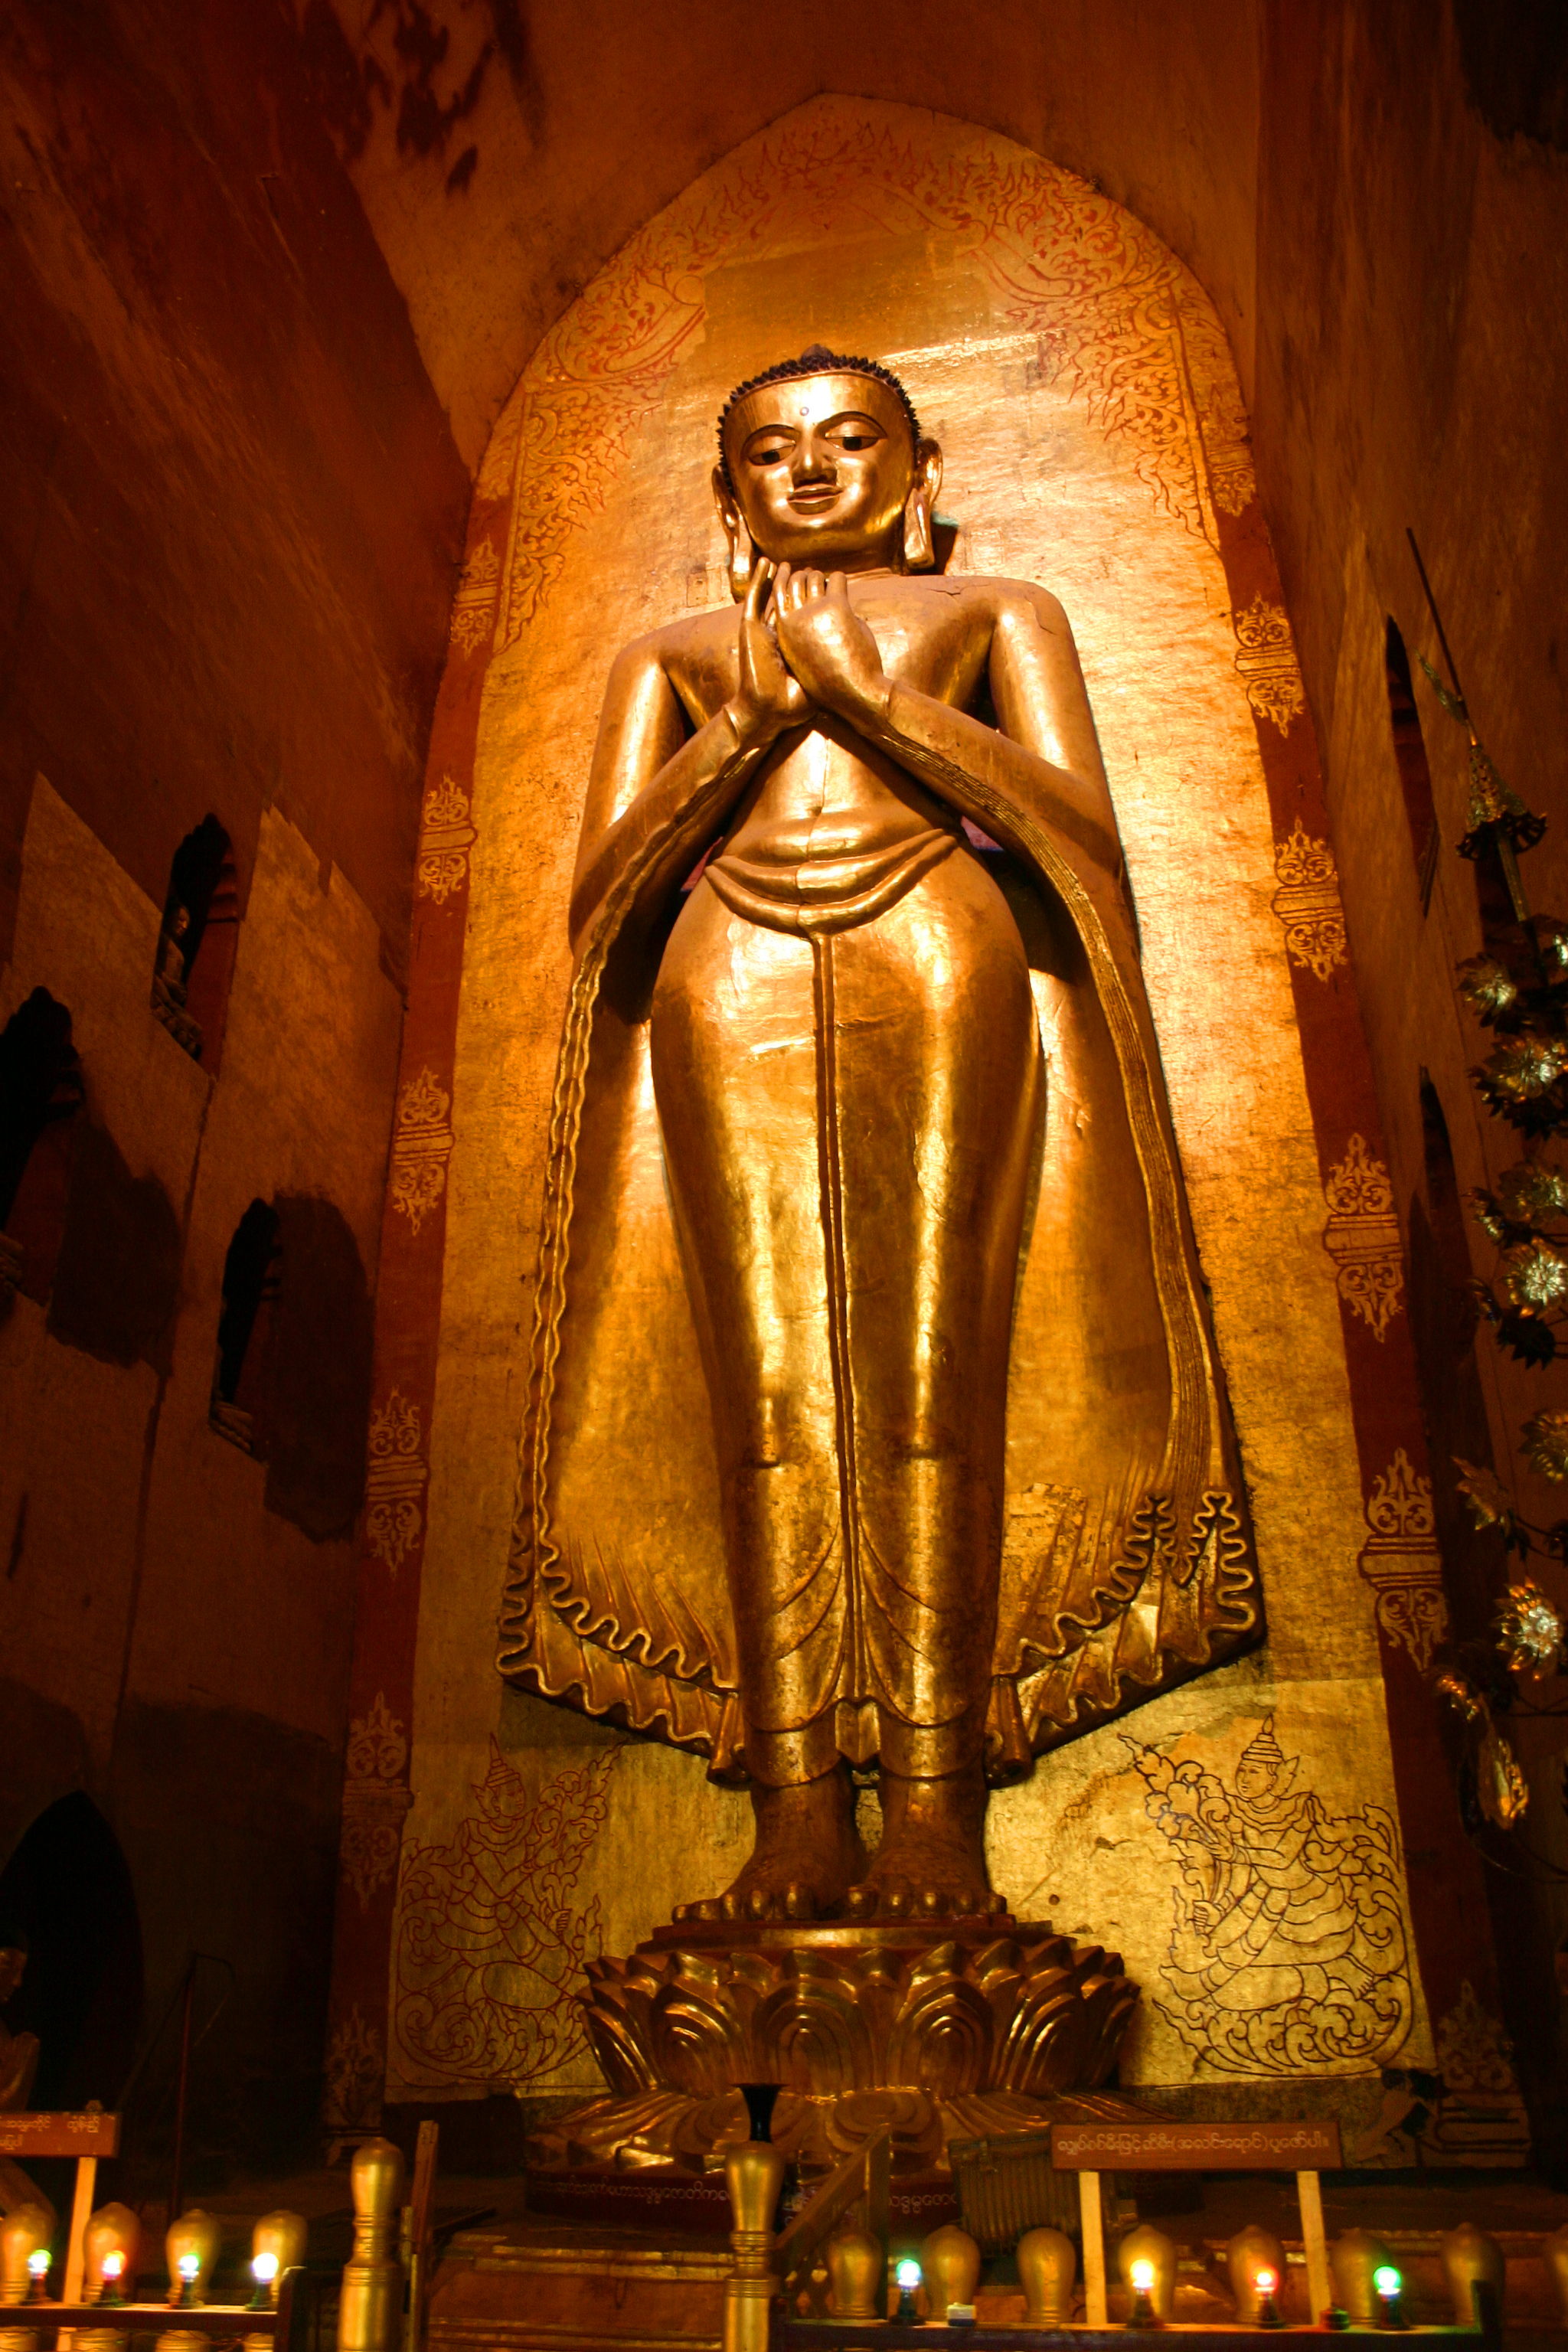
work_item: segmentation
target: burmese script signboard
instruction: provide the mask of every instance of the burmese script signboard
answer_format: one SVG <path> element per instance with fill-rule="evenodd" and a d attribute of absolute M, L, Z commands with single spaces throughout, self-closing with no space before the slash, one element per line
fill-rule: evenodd
<path fill-rule="evenodd" d="M 121 2119 L 117 2114 L 91 2110 L 78 2112 L 37 2112 L 0 2113 L 0 2155 L 15 2158 L 107 2158 L 118 2154 Z"/>
<path fill-rule="evenodd" d="M 1324 2171 L 1340 2169 L 1342 2161 L 1338 2122 L 1185 2123 L 1173 2121 L 1145 2124 L 1058 2124 L 1052 2129 L 1052 2163 L 1057 2168 L 1080 2171 L 1240 2170 Z"/>

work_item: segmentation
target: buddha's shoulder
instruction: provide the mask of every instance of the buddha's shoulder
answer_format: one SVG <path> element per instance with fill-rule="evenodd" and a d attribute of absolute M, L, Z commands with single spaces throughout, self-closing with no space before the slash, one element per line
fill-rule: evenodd
<path fill-rule="evenodd" d="M 932 595 L 958 596 L 990 612 L 997 618 L 1034 616 L 1047 624 L 1066 624 L 1065 609 L 1055 593 L 1039 583 L 1004 576 L 927 573 L 914 576 L 914 583 Z"/>
<path fill-rule="evenodd" d="M 733 645 L 738 633 L 739 607 L 731 604 L 684 614 L 628 642 L 622 652 L 621 660 L 641 664 L 699 656 Z"/>

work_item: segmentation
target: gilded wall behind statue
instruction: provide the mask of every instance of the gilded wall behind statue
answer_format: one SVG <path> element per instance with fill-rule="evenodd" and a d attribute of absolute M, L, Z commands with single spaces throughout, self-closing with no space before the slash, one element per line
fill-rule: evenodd
<path fill-rule="evenodd" d="M 1325 988 L 1349 984 L 1331 859 L 1304 913 L 1271 830 L 1258 732 L 1307 724 L 1284 614 L 1230 605 L 1217 523 L 1252 496 L 1244 417 L 1222 331 L 1199 288 L 1131 215 L 1009 142 L 910 110 L 820 99 L 716 166 L 626 247 L 541 346 L 495 433 L 479 490 L 511 501 L 504 553 L 470 560 L 453 626 L 493 635 L 472 783 L 431 817 L 461 831 L 472 881 L 455 1069 L 406 1135 L 411 1202 L 445 1188 L 447 1229 L 440 1361 L 423 1493 L 427 1528 L 389 2058 L 390 2094 L 591 2090 L 596 2080 L 570 2000 L 584 1958 L 629 1948 L 674 1906 L 729 1877 L 750 1843 L 745 1799 L 706 1781 L 702 1762 L 503 1690 L 492 1636 L 510 1528 L 550 1105 L 568 965 L 564 913 L 590 751 L 609 660 L 630 637 L 729 593 L 708 488 L 714 417 L 731 383 L 815 340 L 896 366 L 947 457 L 942 510 L 960 527 L 951 568 L 1042 582 L 1061 598 L 1076 633 L 1125 845 L 1178 1144 L 1248 1486 L 1268 1617 L 1268 1646 L 1060 1748 L 990 1808 L 992 1876 L 1015 1910 L 1119 1948 L 1146 1994 L 1122 2066 L 1122 2084 L 1266 2083 L 1421 2061 L 1430 2042 L 1411 1953 L 1370 1587 L 1356 1571 L 1366 1538 L 1336 1294 L 1289 972 L 1292 956 Z M 1280 1909 L 1322 1927 L 1292 1958 L 1269 1926 Z M 1009 1497 L 1019 1542 L 1049 1500 L 1037 1491 Z M 1246 1935 L 1216 1934 L 1219 1906 Z"/>

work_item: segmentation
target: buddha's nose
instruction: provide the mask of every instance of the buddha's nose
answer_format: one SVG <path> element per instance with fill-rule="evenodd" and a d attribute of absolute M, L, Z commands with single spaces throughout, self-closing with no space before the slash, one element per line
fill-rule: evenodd
<path fill-rule="evenodd" d="M 830 452 L 807 442 L 804 442 L 796 446 L 792 465 L 792 478 L 797 485 L 815 480 L 831 481 L 835 476 Z"/>

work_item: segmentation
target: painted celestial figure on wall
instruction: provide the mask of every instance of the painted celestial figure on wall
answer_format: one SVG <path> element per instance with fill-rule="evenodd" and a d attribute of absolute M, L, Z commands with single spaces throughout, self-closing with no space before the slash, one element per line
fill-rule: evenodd
<path fill-rule="evenodd" d="M 1389 1811 L 1373 1803 L 1336 1815 L 1314 1790 L 1297 1786 L 1300 1759 L 1281 1748 L 1270 1714 L 1240 1751 L 1228 1782 L 1196 1759 L 1181 1761 L 1122 1735 L 1146 1788 L 1145 1811 L 1179 1857 L 1181 1878 L 1173 1894 L 1173 1927 L 1155 2005 L 1203 2064 L 1223 2074 L 1352 2072 L 1391 2063 L 1409 2035 L 1414 2014 L 1406 1929 L 1399 1887 L 1397 1831 Z"/>
<path fill-rule="evenodd" d="M 626 648 L 612 668 L 584 811 L 571 916 L 576 962 L 558 1076 L 519 1524 L 504 1622 L 501 1668 L 522 1685 L 709 1753 L 716 1774 L 751 1784 L 757 1846 L 733 1887 L 691 1906 L 700 1918 L 977 1915 L 1000 1907 L 986 1884 L 982 1835 L 988 1782 L 1026 1773 L 1035 1752 L 1233 1651 L 1258 1630 L 1256 1586 L 1108 787 L 1066 614 L 1043 588 L 937 569 L 940 452 L 887 369 L 816 347 L 740 386 L 722 413 L 715 484 L 736 608 L 690 614 Z M 679 1324 L 649 1310 L 646 1249 L 672 1226 L 685 1283 Z M 884 1837 L 868 1863 L 856 1834 L 853 1771 L 879 1770 Z M 1136 1634 L 1112 1651 L 1089 1637 L 1133 1613 Z"/>

